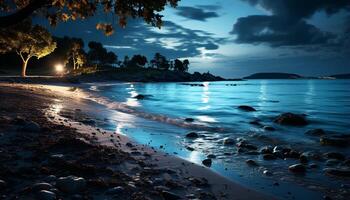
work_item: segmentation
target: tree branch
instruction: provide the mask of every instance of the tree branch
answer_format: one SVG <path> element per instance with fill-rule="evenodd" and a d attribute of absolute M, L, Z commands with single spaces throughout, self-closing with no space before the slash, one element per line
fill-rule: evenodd
<path fill-rule="evenodd" d="M 43 7 L 50 5 L 48 0 L 32 0 L 28 5 L 14 13 L 9 15 L 0 17 L 0 28 L 5 28 L 19 23 L 28 17 L 32 14 L 37 10 Z"/>

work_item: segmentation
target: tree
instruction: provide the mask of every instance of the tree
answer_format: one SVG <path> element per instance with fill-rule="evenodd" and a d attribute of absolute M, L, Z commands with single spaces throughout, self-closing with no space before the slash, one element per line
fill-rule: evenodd
<path fill-rule="evenodd" d="M 185 72 L 187 72 L 189 69 L 189 65 L 190 63 L 188 59 L 186 59 L 183 61 L 184 71 Z"/>
<path fill-rule="evenodd" d="M 24 78 L 26 75 L 26 71 L 29 60 L 33 57 L 39 59 L 49 54 L 55 50 L 57 44 L 53 40 L 49 32 L 45 29 L 40 26 L 36 25 L 37 26 L 33 26 L 27 22 L 20 25 L 14 26 L 5 30 L 0 30 L 0 46 L 2 53 L 11 52 L 16 52 L 20 57 L 23 63 L 22 66 L 22 70 L 21 74 Z"/>
<path fill-rule="evenodd" d="M 88 53 L 88 57 L 91 62 L 95 64 L 105 65 L 108 64 L 112 64 L 117 63 L 117 56 L 112 52 L 108 52 L 106 48 L 104 48 L 102 44 L 97 42 L 91 41 L 88 45 L 90 49 Z"/>
<path fill-rule="evenodd" d="M 147 63 L 148 61 L 146 57 L 141 55 L 134 55 L 130 61 L 128 62 L 127 67 L 132 68 L 144 67 Z"/>
<path fill-rule="evenodd" d="M 125 56 L 122 64 L 123 67 L 127 67 L 129 62 L 130 62 L 129 56 Z"/>
<path fill-rule="evenodd" d="M 175 59 L 174 64 L 174 71 L 183 71 L 183 69 L 184 65 L 183 65 L 182 61 L 178 60 L 180 59 Z"/>
<path fill-rule="evenodd" d="M 156 53 L 152 61 L 151 62 L 152 66 L 153 65 L 158 69 L 164 70 L 168 70 L 170 67 L 169 61 L 167 60 L 165 56 L 161 55 L 160 53 Z"/>
<path fill-rule="evenodd" d="M 87 59 L 87 58 L 83 49 L 83 42 L 79 42 L 75 41 L 76 42 L 72 42 L 71 47 L 72 45 L 70 52 L 70 58 L 72 59 L 73 69 L 74 70 L 76 70 L 83 66 L 86 63 Z"/>
<path fill-rule="evenodd" d="M 62 21 L 64 22 L 70 20 L 85 19 L 97 15 L 101 7 L 106 14 L 112 13 L 111 14 L 119 19 L 119 25 L 125 27 L 127 23 L 127 18 L 142 18 L 147 23 L 153 26 L 160 27 L 162 24 L 162 15 L 158 14 L 168 5 L 169 5 L 175 8 L 179 0 L 159 0 L 155 1 L 145 0 L 117 0 L 119 1 L 111 0 L 83 0 L 79 1 L 65 0 L 0 0 L 0 11 L 3 13 L 0 17 L 0 28 L 8 27 L 21 22 L 28 17 L 32 17 L 34 13 L 38 16 L 45 16 L 53 26 Z M 113 28 L 111 23 L 102 23 L 97 24 L 96 28 L 104 31 L 106 35 L 113 34 Z"/>

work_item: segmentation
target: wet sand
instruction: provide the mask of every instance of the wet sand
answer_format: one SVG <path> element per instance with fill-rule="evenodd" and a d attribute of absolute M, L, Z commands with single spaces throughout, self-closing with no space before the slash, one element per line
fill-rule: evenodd
<path fill-rule="evenodd" d="M 105 131 L 94 126 L 94 118 L 85 110 L 91 110 L 92 103 L 80 97 L 73 91 L 68 91 L 41 85 L 10 84 L 2 83 L 0 89 L 0 193 L 4 199 L 111 199 L 115 198 L 126 199 L 246 199 L 278 199 L 244 187 L 225 178 L 206 168 L 155 150 L 147 146 L 137 144 L 126 137 L 117 133 Z M 64 115 L 57 106 L 57 101 L 71 109 L 65 110 Z M 75 118 L 70 117 L 73 113 Z"/>

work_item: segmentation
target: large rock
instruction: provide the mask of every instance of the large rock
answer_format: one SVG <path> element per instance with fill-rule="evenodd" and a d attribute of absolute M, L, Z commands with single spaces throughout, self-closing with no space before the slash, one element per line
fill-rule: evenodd
<path fill-rule="evenodd" d="M 238 106 L 238 109 L 248 112 L 252 112 L 256 111 L 256 109 L 250 106 L 244 105 L 240 105 L 242 106 Z"/>
<path fill-rule="evenodd" d="M 212 160 L 208 158 L 208 159 L 203 160 L 202 163 L 203 165 L 207 167 L 211 167 L 212 163 Z"/>
<path fill-rule="evenodd" d="M 58 179 L 56 184 L 57 188 L 64 192 L 69 193 L 77 193 L 85 189 L 86 185 L 86 182 L 84 178 L 72 176 L 68 176 L 66 177 L 62 177 Z"/>
<path fill-rule="evenodd" d="M 280 115 L 274 120 L 274 122 L 282 125 L 295 126 L 305 126 L 309 124 L 305 117 L 302 115 L 291 113 L 284 113 Z"/>

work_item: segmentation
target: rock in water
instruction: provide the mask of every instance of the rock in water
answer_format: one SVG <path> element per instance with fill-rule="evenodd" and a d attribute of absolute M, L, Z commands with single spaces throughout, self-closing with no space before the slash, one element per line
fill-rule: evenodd
<path fill-rule="evenodd" d="M 284 113 L 280 115 L 274 120 L 274 122 L 282 125 L 297 126 L 305 126 L 309 124 L 304 116 L 302 115 L 290 113 Z"/>
<path fill-rule="evenodd" d="M 329 152 L 322 155 L 324 156 L 324 157 L 328 159 L 332 159 L 345 160 L 345 156 L 343 154 L 336 152 Z"/>
<path fill-rule="evenodd" d="M 324 130 L 322 129 L 312 129 L 314 130 L 310 130 L 304 133 L 307 135 L 316 136 L 322 136 L 326 134 Z"/>
<path fill-rule="evenodd" d="M 247 160 L 246 159 L 246 163 L 251 166 L 258 166 L 258 164 L 256 163 L 257 162 L 251 159 Z"/>
<path fill-rule="evenodd" d="M 345 169 L 341 168 L 325 168 L 324 171 L 327 175 L 335 176 L 346 177 L 350 177 L 350 169 L 346 168 L 348 169 L 343 168 Z"/>
<path fill-rule="evenodd" d="M 234 145 L 235 144 L 235 140 L 231 138 L 224 138 L 223 140 L 223 144 L 226 145 Z"/>
<path fill-rule="evenodd" d="M 250 106 L 244 105 L 242 105 L 238 107 L 238 109 L 248 112 L 252 112 L 256 111 L 256 109 Z"/>
<path fill-rule="evenodd" d="M 41 200 L 55 200 L 56 198 L 56 194 L 50 191 L 46 190 L 41 190 L 38 194 L 38 198 Z"/>
<path fill-rule="evenodd" d="M 161 193 L 161 195 L 164 199 L 165 200 L 176 200 L 181 199 L 181 197 L 173 193 L 166 191 L 163 190 Z"/>
<path fill-rule="evenodd" d="M 52 185 L 48 183 L 43 182 L 41 183 L 37 183 L 32 186 L 32 190 L 36 191 L 45 190 L 49 190 L 54 187 Z"/>
<path fill-rule="evenodd" d="M 265 126 L 262 128 L 266 131 L 275 131 L 276 129 L 274 127 L 270 126 Z"/>
<path fill-rule="evenodd" d="M 186 117 L 185 122 L 194 122 L 194 119 L 192 118 L 187 118 Z"/>
<path fill-rule="evenodd" d="M 305 173 L 306 171 L 306 167 L 304 165 L 300 164 L 296 164 L 289 166 L 289 171 L 293 172 L 294 173 Z"/>
<path fill-rule="evenodd" d="M 57 180 L 56 186 L 62 191 L 68 193 L 76 193 L 85 189 L 86 185 L 86 182 L 84 178 L 80 177 L 70 176 L 66 176 L 68 177 L 62 177 Z"/>
<path fill-rule="evenodd" d="M 198 134 L 195 132 L 191 132 L 187 134 L 186 137 L 187 138 L 198 138 Z"/>
<path fill-rule="evenodd" d="M 206 166 L 207 167 L 211 167 L 212 163 L 212 160 L 210 159 L 206 159 L 202 161 L 202 164 Z"/>
<path fill-rule="evenodd" d="M 320 144 L 323 145 L 335 146 L 340 147 L 344 147 L 348 145 L 349 144 L 349 140 L 348 142 L 347 139 L 342 138 L 330 137 L 324 137 L 320 138 Z"/>

